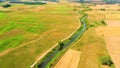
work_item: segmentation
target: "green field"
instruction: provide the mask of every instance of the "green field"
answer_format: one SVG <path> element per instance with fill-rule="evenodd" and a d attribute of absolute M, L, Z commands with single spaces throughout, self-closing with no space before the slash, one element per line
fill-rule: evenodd
<path fill-rule="evenodd" d="M 40 56 L 47 50 L 57 43 L 62 39 L 66 37 L 71 33 L 78 27 L 78 22 L 80 21 L 75 18 L 79 16 L 79 14 L 75 11 L 72 10 L 75 8 L 71 7 L 68 7 L 68 5 L 60 4 L 56 4 L 52 5 L 47 4 L 49 5 L 41 5 L 43 6 L 35 5 L 13 5 L 12 7 L 0 9 L 0 67 L 3 68 L 29 68 L 31 64 L 33 64 L 36 59 Z"/>

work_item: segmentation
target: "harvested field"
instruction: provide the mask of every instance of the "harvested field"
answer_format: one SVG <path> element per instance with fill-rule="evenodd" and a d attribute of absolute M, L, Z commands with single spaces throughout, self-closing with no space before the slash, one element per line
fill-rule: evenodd
<path fill-rule="evenodd" d="M 80 59 L 80 61 L 78 67 L 79 68 L 110 68 L 106 66 L 104 66 L 100 63 L 99 58 L 101 55 L 108 55 L 108 53 L 106 47 L 105 41 L 103 37 L 98 35 L 95 31 L 95 28 L 89 28 L 80 39 L 71 46 L 71 48 L 79 51 L 82 52 Z"/>
<path fill-rule="evenodd" d="M 56 64 L 54 68 L 77 68 L 78 66 L 81 54 L 81 52 L 74 50 L 70 50 L 72 49 L 68 50 L 58 63 Z"/>
<path fill-rule="evenodd" d="M 119 46 L 120 42 L 120 35 L 118 36 L 117 34 L 116 36 L 114 35 L 109 36 L 111 35 L 105 35 L 106 42 L 107 44 L 107 48 L 109 52 L 114 63 L 116 67 L 116 68 L 120 68 L 120 44 Z"/>
<path fill-rule="evenodd" d="M 104 32 L 105 39 L 107 44 L 107 48 L 114 63 L 116 67 L 116 68 L 120 68 L 120 21 L 107 21 L 108 25 L 107 28 L 106 26 L 103 32 Z"/>
<path fill-rule="evenodd" d="M 91 6 L 91 8 L 97 10 L 101 9 L 110 10 L 116 10 L 120 8 L 120 6 L 117 4 L 112 4 L 106 5 L 108 4 L 104 5 L 101 5 Z"/>

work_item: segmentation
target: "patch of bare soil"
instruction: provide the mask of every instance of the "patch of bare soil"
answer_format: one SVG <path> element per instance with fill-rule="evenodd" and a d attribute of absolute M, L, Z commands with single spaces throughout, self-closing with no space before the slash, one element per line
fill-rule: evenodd
<path fill-rule="evenodd" d="M 0 9 L 4 8 L 0 6 Z"/>
<path fill-rule="evenodd" d="M 73 50 L 69 49 L 71 50 L 68 50 L 58 63 L 56 64 L 54 68 L 77 68 L 78 66 L 81 54 L 81 52 Z"/>

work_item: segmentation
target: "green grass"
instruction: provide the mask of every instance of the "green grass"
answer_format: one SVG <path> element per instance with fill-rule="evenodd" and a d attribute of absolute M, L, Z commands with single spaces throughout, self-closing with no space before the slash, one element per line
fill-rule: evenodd
<path fill-rule="evenodd" d="M 67 5 L 59 4 L 55 5 L 41 5 L 46 8 L 45 9 L 36 11 L 36 7 L 39 5 L 34 6 L 32 5 L 14 5 L 4 10 L 13 10 L 10 12 L 1 12 L 8 16 L 6 17 L 1 20 L 0 21 L 0 39 L 1 37 L 0 43 L 1 43 L 0 47 L 4 47 L 0 50 L 3 52 L 8 49 L 11 48 L 11 49 L 14 48 L 18 47 L 22 44 L 26 44 L 26 45 L 17 49 L 14 50 L 2 56 L 0 56 L 0 64 L 3 64 L 1 65 L 0 66 L 2 68 L 29 68 L 30 66 L 42 53 L 50 48 L 59 41 L 67 36 L 75 30 L 78 26 L 79 21 L 75 18 L 78 16 L 77 12 L 73 11 L 73 8 L 71 7 L 67 7 Z M 37 40 L 33 42 L 31 43 L 27 44 L 26 43 L 33 40 Z M 19 10 L 17 10 L 21 8 L 23 9 Z M 0 16 L 3 17 L 4 15 Z M 61 9 L 56 9 L 59 8 Z M 5 63 L 3 62 L 6 61 Z M 62 14 L 61 12 L 62 10 Z M 64 28 L 65 27 L 67 28 Z"/>
<path fill-rule="evenodd" d="M 6 16 L 6 14 L 1 12 L 0 13 L 0 20 L 4 19 Z"/>
<path fill-rule="evenodd" d="M 15 28 L 16 24 L 14 23 L 10 23 L 6 25 L 0 27 L 0 34 L 4 34 L 3 33 L 11 30 Z"/>
<path fill-rule="evenodd" d="M 8 38 L 4 40 L 0 40 L 0 52 L 6 50 L 4 49 L 12 48 L 17 46 L 23 41 L 24 37 L 20 36 L 13 36 L 15 37 Z"/>

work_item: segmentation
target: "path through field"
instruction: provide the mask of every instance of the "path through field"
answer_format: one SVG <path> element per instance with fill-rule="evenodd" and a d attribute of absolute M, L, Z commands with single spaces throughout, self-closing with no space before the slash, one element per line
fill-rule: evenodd
<path fill-rule="evenodd" d="M 108 24 L 107 27 L 106 26 L 103 32 L 104 32 L 105 39 L 107 44 L 107 48 L 114 63 L 116 68 L 120 68 L 120 21 L 107 21 Z"/>
<path fill-rule="evenodd" d="M 81 54 L 81 52 L 74 50 L 70 50 L 72 49 L 68 50 L 58 63 L 56 65 L 54 68 L 77 68 L 78 66 Z"/>

